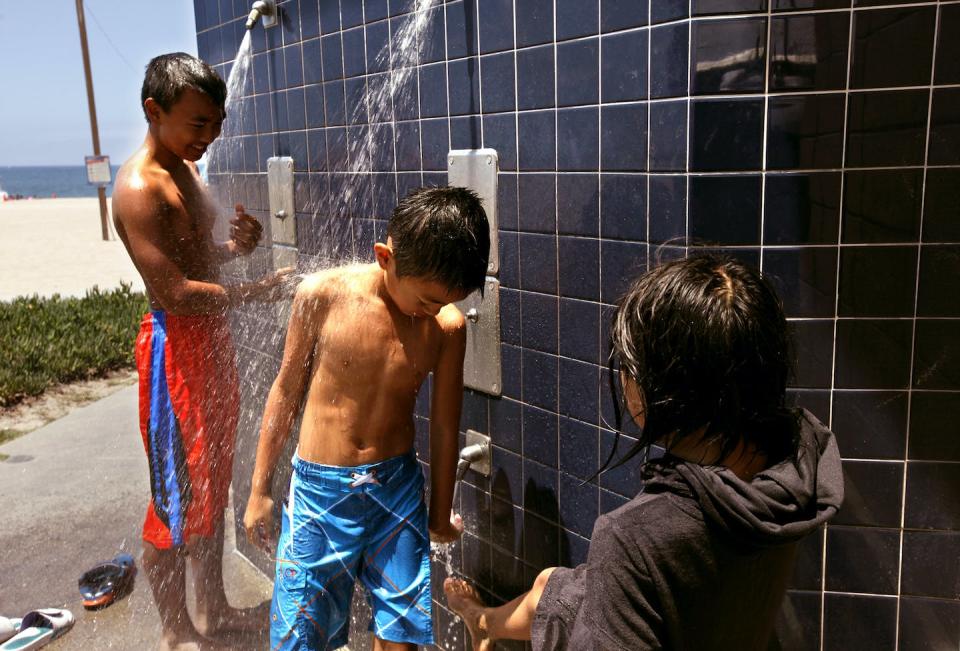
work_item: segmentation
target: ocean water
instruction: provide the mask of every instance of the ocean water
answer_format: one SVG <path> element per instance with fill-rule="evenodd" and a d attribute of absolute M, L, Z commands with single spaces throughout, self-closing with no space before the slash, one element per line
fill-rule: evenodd
<path fill-rule="evenodd" d="M 43 166 L 9 167 L 0 166 L 0 197 L 4 193 L 11 195 L 21 194 L 25 197 L 48 198 L 53 196 L 60 197 L 97 197 L 97 186 L 88 185 L 85 165 L 77 166 Z M 111 165 L 112 175 L 115 179 L 119 166 Z M 107 186 L 107 196 L 111 194 L 112 184 Z"/>

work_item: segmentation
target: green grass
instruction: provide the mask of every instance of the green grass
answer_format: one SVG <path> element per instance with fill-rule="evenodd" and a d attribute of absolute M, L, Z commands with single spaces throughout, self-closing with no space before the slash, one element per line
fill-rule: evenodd
<path fill-rule="evenodd" d="M 82 298 L 53 296 L 49 298 L 21 297 L 9 302 L 0 302 L 0 408 L 12 406 L 27 397 L 41 394 L 49 387 L 63 383 L 102 376 L 112 370 L 134 366 L 133 350 L 140 320 L 148 305 L 144 294 L 132 291 L 128 284 L 106 292 L 94 287 Z"/>

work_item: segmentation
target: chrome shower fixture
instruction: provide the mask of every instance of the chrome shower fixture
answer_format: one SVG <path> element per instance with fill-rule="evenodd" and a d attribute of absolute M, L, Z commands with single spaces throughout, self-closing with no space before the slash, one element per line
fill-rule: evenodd
<path fill-rule="evenodd" d="M 246 22 L 246 29 L 251 30 L 262 15 L 263 18 L 263 24 L 265 28 L 276 26 L 278 23 L 276 0 L 256 0 L 252 5 L 251 9 Z"/>

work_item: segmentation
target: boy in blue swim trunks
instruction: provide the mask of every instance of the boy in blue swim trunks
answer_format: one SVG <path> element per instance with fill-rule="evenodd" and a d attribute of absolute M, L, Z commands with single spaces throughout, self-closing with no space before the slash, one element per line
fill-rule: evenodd
<path fill-rule="evenodd" d="M 271 619 L 271 644 L 274 649 L 336 649 L 347 642 L 351 596 L 357 579 L 365 586 L 374 613 L 370 625 L 376 650 L 412 649 L 432 642 L 429 541 L 451 542 L 461 534 L 462 523 L 451 515 L 462 393 L 465 321 L 453 304 L 483 285 L 489 250 L 488 222 L 477 197 L 466 189 L 448 188 L 417 189 L 398 203 L 389 222 L 387 242 L 374 245 L 376 262 L 332 269 L 309 276 L 299 285 L 290 317 L 282 365 L 267 399 L 244 524 L 251 541 L 271 553 L 274 504 L 271 494 L 275 465 L 302 405 L 304 413 L 276 553 L 276 573 Z M 430 494 L 429 510 L 424 500 L 424 480 L 413 451 L 415 431 L 413 414 L 418 391 L 431 371 Z"/>

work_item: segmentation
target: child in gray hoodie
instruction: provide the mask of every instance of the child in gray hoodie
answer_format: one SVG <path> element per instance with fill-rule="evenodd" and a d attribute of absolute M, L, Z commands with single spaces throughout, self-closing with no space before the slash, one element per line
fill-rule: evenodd
<path fill-rule="evenodd" d="M 612 328 L 610 379 L 615 388 L 618 428 L 623 407 L 641 430 L 638 442 L 618 463 L 659 445 L 666 453 L 642 465 L 643 488 L 629 503 L 597 519 L 586 563 L 576 568 L 550 568 L 541 572 L 530 591 L 497 608 L 484 607 L 472 586 L 459 579 L 447 579 L 444 586 L 450 607 L 465 619 L 475 650 L 491 650 L 495 639 L 531 640 L 533 650 L 668 649 L 765 650 L 793 568 L 798 541 L 828 521 L 843 503 L 843 484 L 840 457 L 832 434 L 809 411 L 787 409 L 784 403 L 789 363 L 786 323 L 779 299 L 758 272 L 727 256 L 701 255 L 660 265 L 637 279 L 619 305 Z"/>

